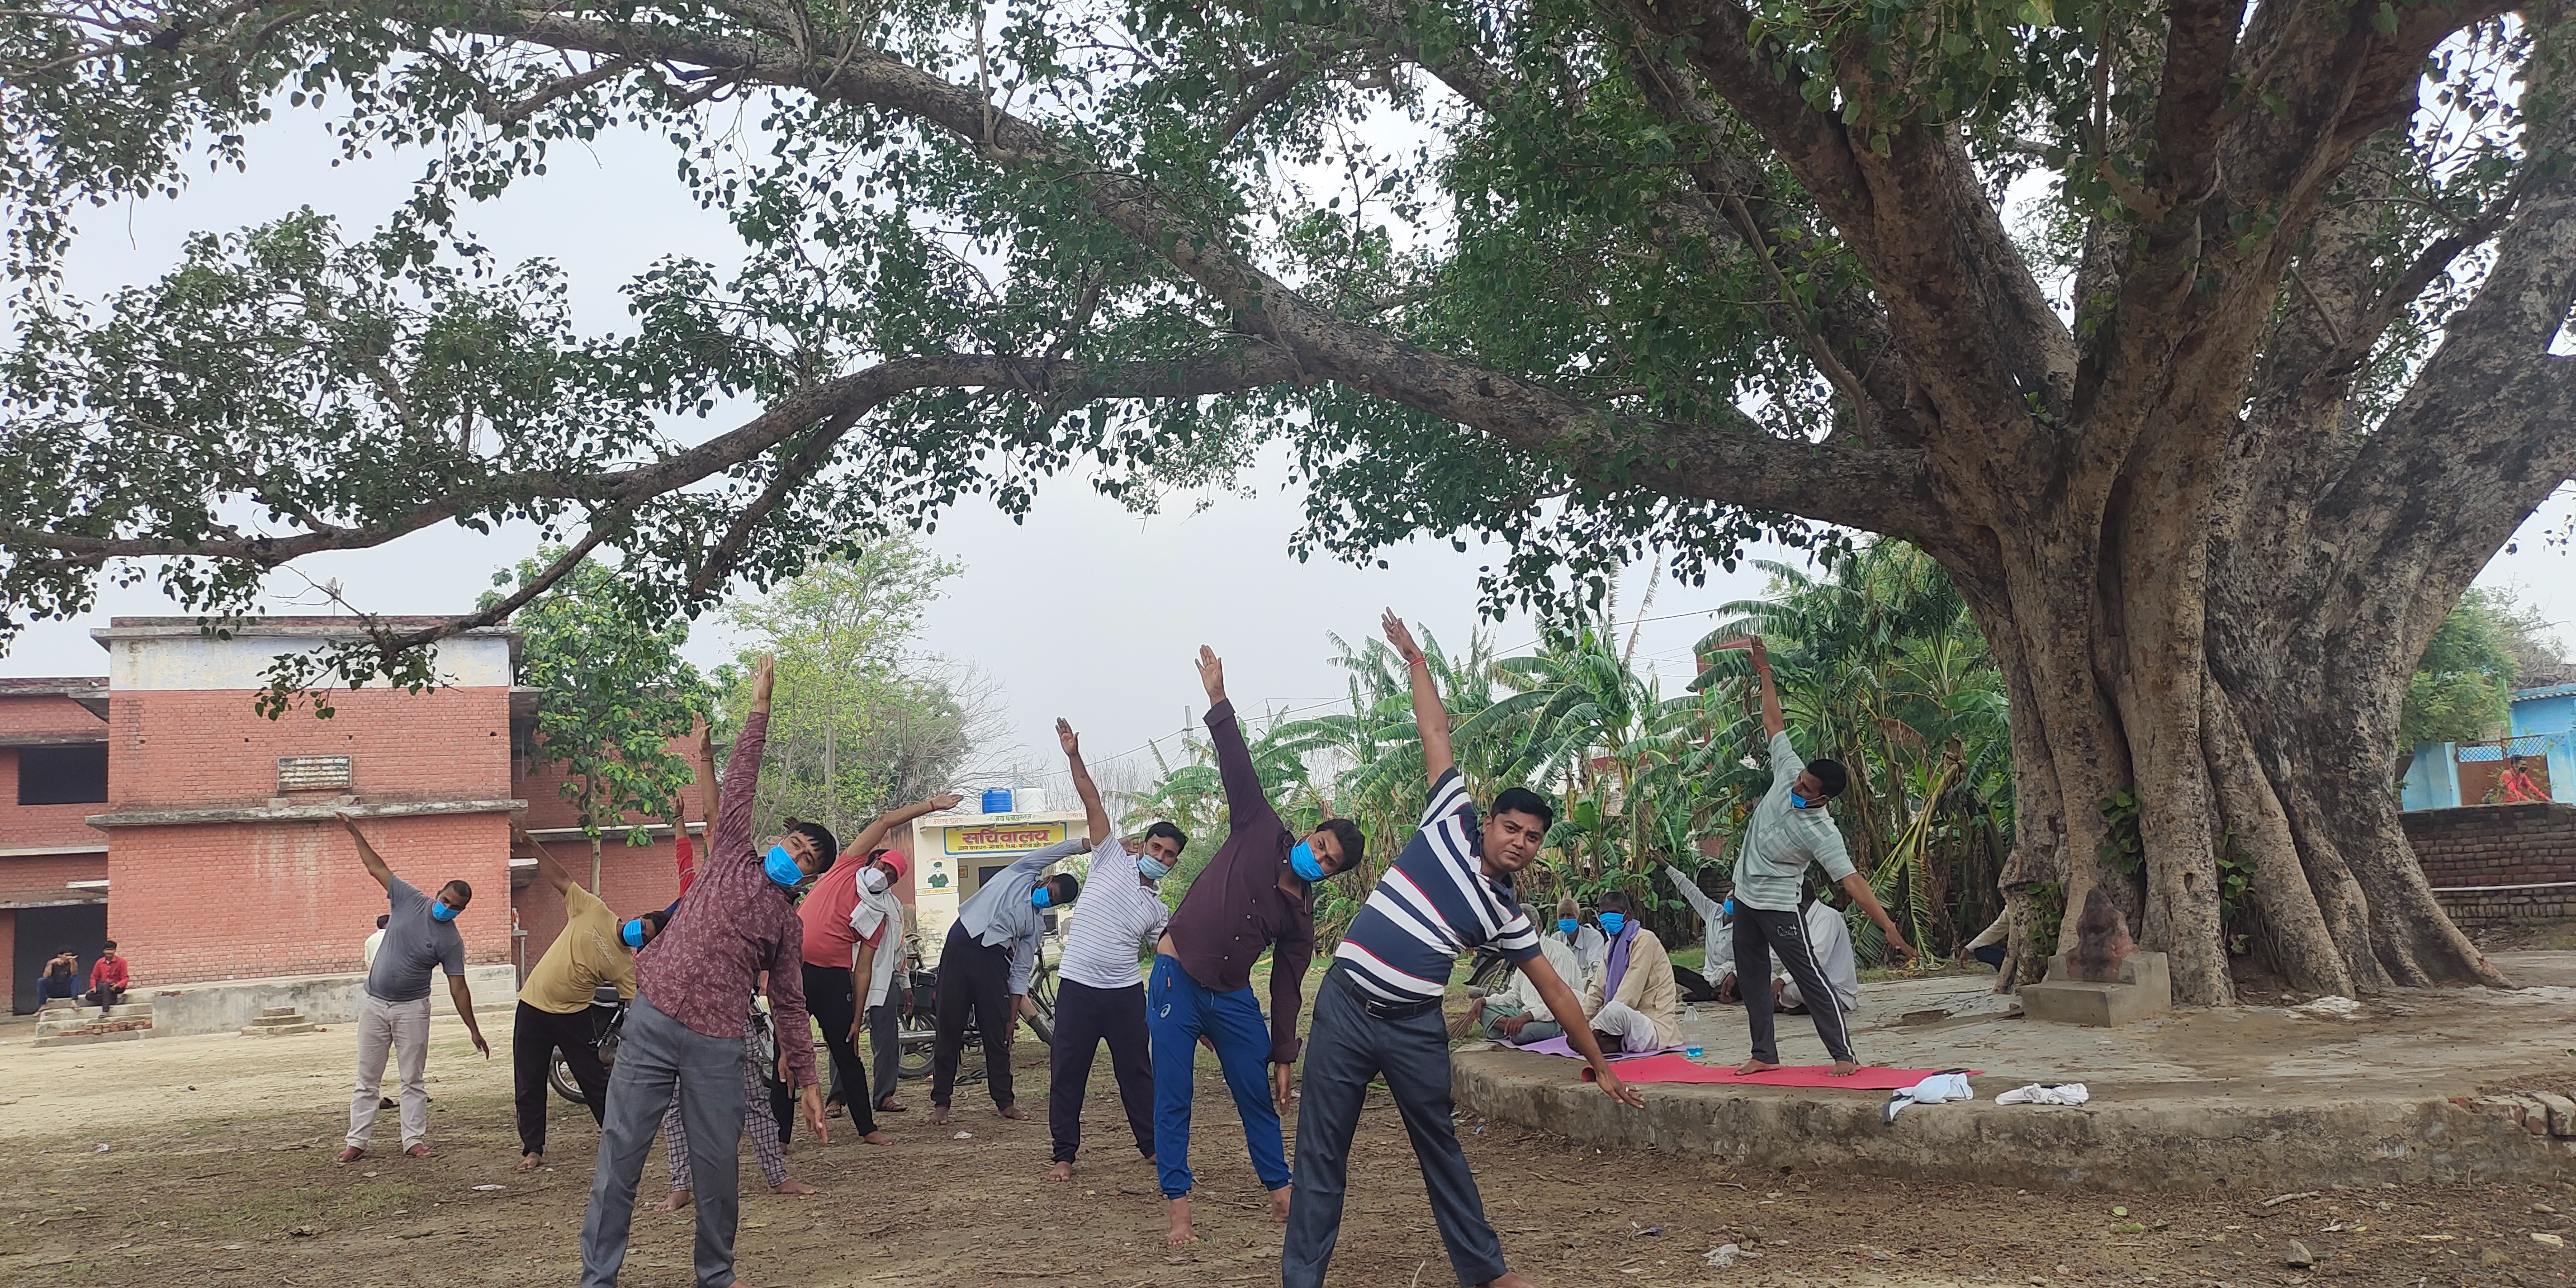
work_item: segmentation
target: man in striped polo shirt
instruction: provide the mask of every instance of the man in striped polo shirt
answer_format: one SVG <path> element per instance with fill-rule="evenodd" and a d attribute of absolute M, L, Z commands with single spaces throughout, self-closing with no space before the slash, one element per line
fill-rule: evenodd
<path fill-rule="evenodd" d="M 1425 658 L 1402 621 L 1389 611 L 1382 624 L 1406 662 L 1431 790 L 1420 827 L 1344 936 L 1317 999 L 1307 1045 L 1289 1221 L 1282 1256 L 1283 1288 L 1321 1288 L 1337 1238 L 1347 1179 L 1348 1152 L 1368 1085 L 1382 1074 L 1412 1141 L 1445 1247 L 1460 1283 L 1516 1288 L 1529 1282 L 1508 1270 L 1453 1129 L 1447 1032 L 1440 1007 L 1459 955 L 1490 942 L 1525 973 L 1556 1015 L 1581 1015 L 1580 1001 L 1540 953 L 1538 931 L 1512 896 L 1510 878 L 1535 858 L 1554 813 L 1542 797 L 1520 787 L 1500 792 L 1482 825 L 1453 759 L 1448 716 Z M 1624 1104 L 1641 1108 L 1639 1093 L 1621 1083 L 1586 1026 L 1574 1025 L 1566 1038 L 1588 1061 L 1603 1092 Z"/>

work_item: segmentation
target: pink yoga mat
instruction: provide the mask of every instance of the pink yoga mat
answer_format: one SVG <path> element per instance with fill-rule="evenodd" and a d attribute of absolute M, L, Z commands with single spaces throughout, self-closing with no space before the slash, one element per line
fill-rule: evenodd
<path fill-rule="evenodd" d="M 1643 1084 L 1734 1084 L 1847 1090 L 1890 1091 L 1911 1087 L 1940 1070 L 1866 1067 L 1847 1077 L 1833 1077 L 1830 1065 L 1786 1067 L 1754 1075 L 1738 1075 L 1731 1067 L 1702 1065 L 1684 1055 L 1662 1054 L 1623 1063 L 1617 1072 L 1624 1082 Z M 1593 1072 L 1586 1066 L 1582 1074 L 1588 1082 Z"/>

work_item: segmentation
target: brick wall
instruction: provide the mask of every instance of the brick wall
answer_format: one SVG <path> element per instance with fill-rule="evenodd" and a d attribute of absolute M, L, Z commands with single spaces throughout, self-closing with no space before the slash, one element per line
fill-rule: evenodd
<path fill-rule="evenodd" d="M 2552 803 L 2479 806 L 2404 812 L 2400 820 L 2428 882 L 2436 888 L 2576 882 L 2576 806 Z"/>
<path fill-rule="evenodd" d="M 205 824 L 118 829 L 110 856 L 109 933 L 134 960 L 137 977 L 155 983 L 355 971 L 363 964 L 363 943 L 387 902 L 337 823 L 323 822 Z M 459 921 L 470 964 L 508 963 L 511 955 L 508 816 L 495 813 L 369 819 L 364 826 L 371 842 L 397 874 L 429 894 L 450 879 L 467 880 L 476 896 Z"/>
<path fill-rule="evenodd" d="M 578 809 L 561 792 L 567 777 L 561 764 L 523 753 L 513 766 L 514 795 L 528 802 L 526 825 L 533 830 L 578 827 Z M 703 823 L 704 789 L 694 786 L 686 790 L 685 807 L 692 822 Z M 694 760 L 692 741 L 681 737 L 666 744 L 669 751 Z M 626 820 L 637 823 L 666 823 L 671 820 L 660 816 L 628 815 Z M 703 783 L 712 771 L 702 764 L 697 767 L 698 781 Z M 612 836 L 611 844 L 620 843 Z"/>
<path fill-rule="evenodd" d="M 104 733 L 104 723 L 87 708 L 61 695 L 0 695 L 0 728 L 16 732 L 77 733 Z"/>
<path fill-rule="evenodd" d="M 2532 890 L 2494 890 L 2442 891 L 2435 896 L 2454 923 L 2466 930 L 2475 930 L 2517 920 L 2576 917 L 2576 885 Z"/>
<path fill-rule="evenodd" d="M 92 829 L 88 834 L 98 842 L 98 851 L 86 854 L 0 857 L 0 890 L 16 896 L 34 892 L 63 890 L 72 881 L 101 879 L 108 876 L 105 835 Z"/>
<path fill-rule="evenodd" d="M 118 809 L 256 806 L 278 795 L 276 760 L 288 756 L 351 756 L 356 794 L 365 802 L 508 798 L 511 780 L 506 689 L 494 688 L 445 689 L 417 695 L 377 687 L 335 695 L 336 717 L 326 721 L 300 711 L 273 722 L 256 716 L 249 690 L 120 690 L 111 697 L 110 796 Z"/>

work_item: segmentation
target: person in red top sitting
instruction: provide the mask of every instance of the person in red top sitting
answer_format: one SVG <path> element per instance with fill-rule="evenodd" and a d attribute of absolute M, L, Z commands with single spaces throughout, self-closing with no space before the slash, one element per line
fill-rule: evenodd
<path fill-rule="evenodd" d="M 91 1003 L 100 1007 L 103 1019 L 109 1008 L 122 1002 L 128 990 L 130 982 L 128 962 L 118 954 L 116 941 L 107 941 L 101 954 L 95 961 L 89 977 L 90 990 L 88 996 Z"/>
<path fill-rule="evenodd" d="M 2529 758 L 2516 755 L 2499 779 L 2499 786 L 2502 803 L 2545 803 L 2551 800 L 2549 793 L 2542 789 L 2530 770 Z"/>

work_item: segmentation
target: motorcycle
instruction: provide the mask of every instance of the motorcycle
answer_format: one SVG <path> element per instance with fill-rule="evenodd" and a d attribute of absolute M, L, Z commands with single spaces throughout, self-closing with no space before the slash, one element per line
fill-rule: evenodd
<path fill-rule="evenodd" d="M 613 1065 L 621 1035 L 628 1004 L 614 985 L 603 984 L 595 987 L 586 1015 L 603 1070 Z M 573 1078 L 562 1053 L 559 1049 L 551 1055 L 548 1072 L 548 1082 L 561 1097 L 578 1104 L 587 1104 L 577 1080 Z"/>

